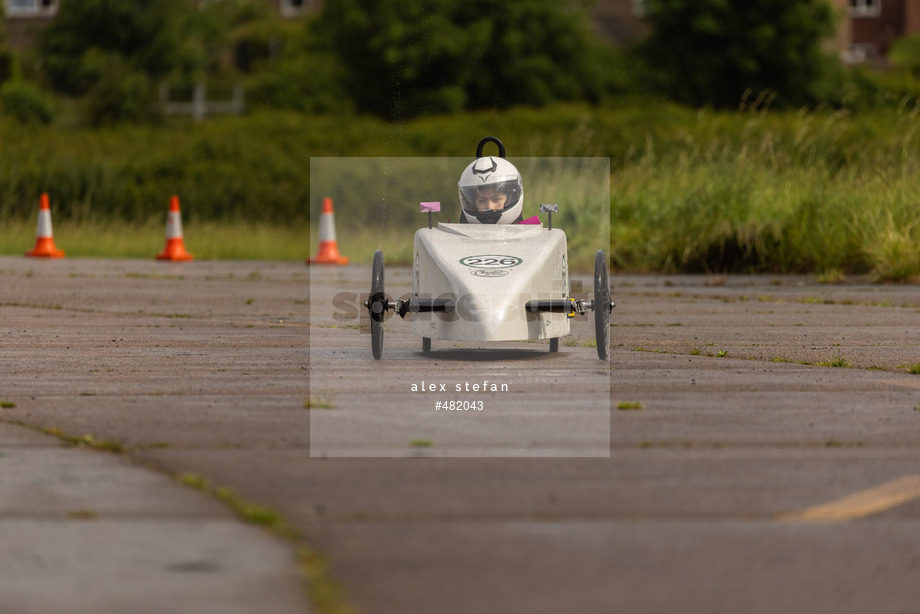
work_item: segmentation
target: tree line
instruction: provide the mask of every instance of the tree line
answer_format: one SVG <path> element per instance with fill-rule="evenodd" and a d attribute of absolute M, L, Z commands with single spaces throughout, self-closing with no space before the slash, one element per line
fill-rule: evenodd
<path fill-rule="evenodd" d="M 822 46 L 836 28 L 834 9 L 824 0 L 648 0 L 643 4 L 650 34 L 635 46 L 614 46 L 597 39 L 588 21 L 591 0 L 337 0 L 327 3 L 319 13 L 296 23 L 283 22 L 264 0 L 237 0 L 201 3 L 184 0 L 147 0 L 142 10 L 135 0 L 64 0 L 50 24 L 40 31 L 32 48 L 13 54 L 0 30 L 0 101 L 5 112 L 23 121 L 52 122 L 56 99 L 77 100 L 89 124 L 157 121 L 155 101 L 158 84 L 166 80 L 185 88 L 197 81 L 245 81 L 249 107 L 293 109 L 310 113 L 364 113 L 396 121 L 421 115 L 581 101 L 600 106 L 651 95 L 691 105 L 730 109 L 755 100 L 778 106 L 874 107 L 886 100 L 917 96 L 913 75 L 920 63 L 920 45 L 910 40 L 896 46 L 891 58 L 901 71 L 894 76 L 847 69 Z"/>

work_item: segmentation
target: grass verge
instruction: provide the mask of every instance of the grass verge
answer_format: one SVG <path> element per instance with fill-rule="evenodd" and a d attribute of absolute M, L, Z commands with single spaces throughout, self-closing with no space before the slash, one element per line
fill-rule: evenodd
<path fill-rule="evenodd" d="M 188 251 L 198 260 L 226 259 L 231 260 L 307 260 L 309 248 L 308 235 L 306 227 L 237 222 L 183 223 L 184 242 Z M 71 222 L 54 223 L 54 243 L 69 257 L 131 258 L 150 259 L 163 250 L 165 243 L 165 215 L 163 220 L 152 220 L 139 224 L 114 221 Z M 0 234 L 0 254 L 21 256 L 35 246 L 35 223 L 9 219 L 2 222 L 4 232 Z"/>
<path fill-rule="evenodd" d="M 288 523 L 277 510 L 258 505 L 243 498 L 226 486 L 212 486 L 204 476 L 187 473 L 173 476 L 176 480 L 185 485 L 201 491 L 221 501 L 241 519 L 245 522 L 263 527 L 276 536 L 293 544 L 301 571 L 307 582 L 307 589 L 310 600 L 318 614 L 353 614 L 353 609 L 345 603 L 340 585 L 330 577 L 327 562 L 324 556 L 314 551 L 308 546 L 299 530 Z"/>
<path fill-rule="evenodd" d="M 167 474 L 179 483 L 214 497 L 223 503 L 243 521 L 264 528 L 272 534 L 290 543 L 294 550 L 301 573 L 305 580 L 307 593 L 316 614 L 354 614 L 353 608 L 346 603 L 341 586 L 331 577 L 326 558 L 309 547 L 300 531 L 288 523 L 278 511 L 251 502 L 238 495 L 226 486 L 213 487 L 203 475 L 189 473 L 177 474 L 166 472 L 154 467 L 157 471 Z M 105 452 L 130 456 L 129 448 L 119 443 L 106 440 L 97 440 L 90 434 L 79 436 L 66 433 L 55 427 L 38 427 L 19 421 L 5 421 L 15 425 L 54 436 L 61 440 L 65 445 L 90 448 Z M 77 510 L 76 517 L 83 519 L 94 518 L 96 513 Z"/>

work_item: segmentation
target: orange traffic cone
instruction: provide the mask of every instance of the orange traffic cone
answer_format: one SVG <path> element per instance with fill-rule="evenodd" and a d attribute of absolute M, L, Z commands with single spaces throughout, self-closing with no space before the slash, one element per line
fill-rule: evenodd
<path fill-rule="evenodd" d="M 42 193 L 40 199 L 40 206 L 38 214 L 36 245 L 32 251 L 25 254 L 28 257 L 64 258 L 64 251 L 57 249 L 54 243 L 53 238 L 50 206 L 48 194 Z"/>
<path fill-rule="evenodd" d="M 156 259 L 160 260 L 181 261 L 193 260 L 193 255 L 187 252 L 185 248 L 183 238 L 179 200 L 178 196 L 171 196 L 170 205 L 167 218 L 166 233 L 166 243 L 164 251 L 156 255 Z"/>
<path fill-rule="evenodd" d="M 349 258 L 340 255 L 337 245 L 335 230 L 333 207 L 331 198 L 327 197 L 323 199 L 323 205 L 320 223 L 319 236 L 320 244 L 316 257 L 308 259 L 308 264 L 334 264 L 343 265 L 349 263 Z"/>

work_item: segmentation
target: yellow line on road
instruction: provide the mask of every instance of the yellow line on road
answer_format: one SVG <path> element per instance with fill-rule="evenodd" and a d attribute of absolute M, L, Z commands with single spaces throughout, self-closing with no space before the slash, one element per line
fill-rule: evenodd
<path fill-rule="evenodd" d="M 793 512 L 778 514 L 775 519 L 780 522 L 841 522 L 875 514 L 920 497 L 920 475 L 905 477 L 820 505 Z"/>

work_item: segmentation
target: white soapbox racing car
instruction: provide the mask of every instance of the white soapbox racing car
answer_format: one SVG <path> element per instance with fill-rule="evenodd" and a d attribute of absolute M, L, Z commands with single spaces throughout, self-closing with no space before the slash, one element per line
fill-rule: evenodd
<path fill-rule="evenodd" d="M 412 297 L 393 301 L 384 291 L 384 255 L 377 249 L 373 260 L 370 296 L 364 305 L 369 309 L 373 358 L 381 359 L 383 344 L 383 323 L 387 312 L 392 310 L 404 319 L 409 316 L 412 330 L 422 337 L 422 351 L 430 352 L 432 339 L 473 341 L 550 340 L 550 352 L 558 351 L 559 338 L 570 333 L 569 319 L 590 309 L 594 312 L 597 353 L 600 360 L 608 358 L 610 314 L 614 306 L 608 288 L 607 258 L 603 249 L 596 252 L 594 271 L 594 293 L 592 302 L 570 297 L 569 288 L 566 235 L 562 230 L 552 227 L 552 213 L 559 211 L 556 204 L 541 204 L 540 211 L 548 214 L 548 224 L 474 224 L 440 223 L 434 229 L 431 224 L 431 203 L 422 203 L 422 211 L 429 211 L 429 225 L 415 232 Z M 504 147 L 496 137 L 484 137 L 477 147 L 476 158 L 482 157 L 483 146 L 490 141 L 497 144 L 500 158 L 506 157 Z"/>

